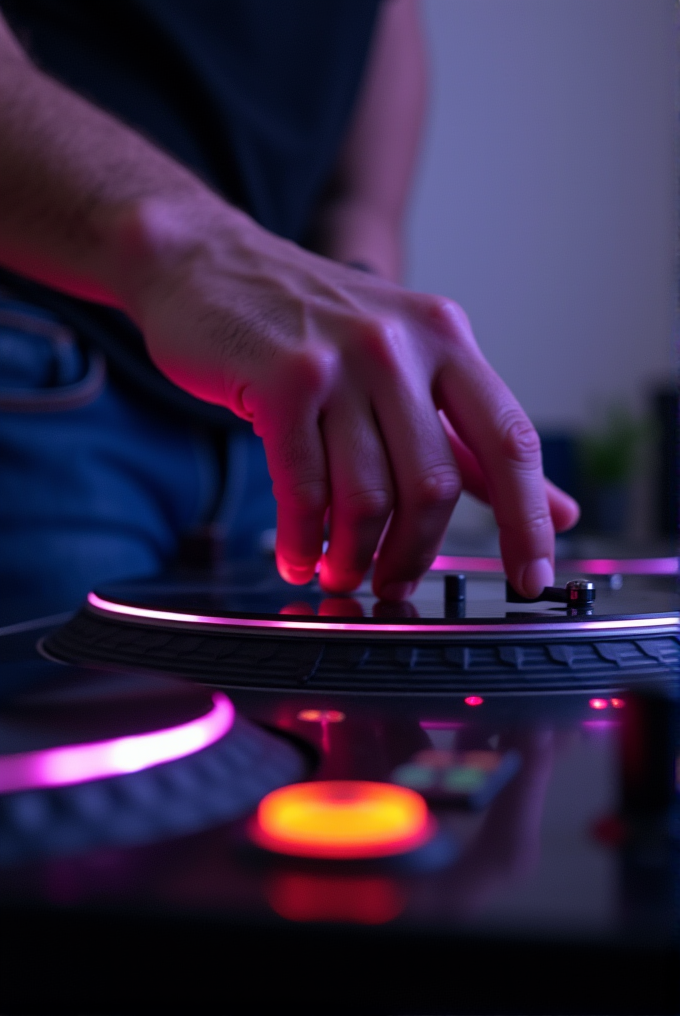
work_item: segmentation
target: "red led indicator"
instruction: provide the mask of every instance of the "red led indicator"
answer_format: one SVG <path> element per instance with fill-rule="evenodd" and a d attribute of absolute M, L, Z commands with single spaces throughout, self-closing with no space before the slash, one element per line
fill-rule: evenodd
<path fill-rule="evenodd" d="M 610 702 L 613 708 L 620 709 L 625 707 L 625 700 L 618 698 L 610 698 Z"/>
<path fill-rule="evenodd" d="M 481 696 L 472 695 L 465 698 L 464 701 L 466 705 L 473 707 L 479 706 L 483 704 L 484 700 Z"/>
<path fill-rule="evenodd" d="M 597 710 L 603 710 L 607 709 L 609 703 L 606 699 L 600 698 L 592 698 L 589 702 L 590 708 Z"/>
<path fill-rule="evenodd" d="M 305 722 L 339 723 L 345 720 L 345 714 L 339 710 L 313 709 L 305 709 L 300 711 L 297 715 L 298 720 Z"/>

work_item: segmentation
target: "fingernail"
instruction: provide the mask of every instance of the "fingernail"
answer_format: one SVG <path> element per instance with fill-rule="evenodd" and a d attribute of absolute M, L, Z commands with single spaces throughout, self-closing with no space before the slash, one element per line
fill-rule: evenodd
<path fill-rule="evenodd" d="M 554 580 L 554 573 L 552 565 L 549 559 L 545 558 L 542 558 L 531 561 L 525 568 L 522 579 L 523 595 L 530 598 L 536 597 L 542 592 L 545 587 L 553 584 Z"/>
<path fill-rule="evenodd" d="M 379 595 L 381 599 L 392 601 L 399 601 L 407 599 L 414 591 L 416 584 L 411 582 L 395 582 L 388 583 L 380 587 L 379 591 Z"/>
<path fill-rule="evenodd" d="M 361 583 L 363 577 L 360 573 L 354 572 L 338 572 L 331 569 L 325 556 L 321 561 L 321 565 L 319 573 L 319 581 L 322 588 L 326 591 L 333 593 L 346 593 L 355 590 Z"/>
<path fill-rule="evenodd" d="M 303 566 L 293 565 L 280 559 L 277 562 L 279 571 L 284 580 L 297 585 L 304 584 L 310 581 L 314 574 L 314 565 Z"/>

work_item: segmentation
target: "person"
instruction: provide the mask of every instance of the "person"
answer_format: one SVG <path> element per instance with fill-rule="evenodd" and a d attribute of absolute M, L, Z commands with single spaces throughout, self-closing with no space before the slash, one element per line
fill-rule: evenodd
<path fill-rule="evenodd" d="M 130 573 L 148 574 L 173 557 L 181 534 L 237 497 L 218 462 L 216 434 L 226 435 L 230 473 L 241 451 L 252 460 L 263 446 L 276 500 L 276 563 L 284 579 L 306 584 L 318 568 L 321 587 L 332 593 L 351 592 L 374 564 L 373 589 L 382 599 L 406 599 L 432 562 L 462 489 L 491 502 L 498 524 L 505 571 L 516 590 L 533 597 L 553 581 L 554 532 L 571 527 L 579 512 L 574 501 L 543 478 L 538 436 L 519 404 L 481 354 L 465 312 L 451 299 L 401 288 L 401 228 L 425 107 L 426 71 L 416 0 L 285 0 L 123 1 L 93 5 L 77 0 L 5 0 L 0 33 L 0 266 L 6 385 L 0 394 L 0 570 L 5 588 L 60 587 L 71 600 L 97 581 Z M 248 526 L 258 511 L 253 478 L 241 480 L 241 514 Z M 27 387 L 23 346 L 31 312 L 33 401 L 21 402 Z M 51 351 L 49 380 L 34 351 L 47 341 Z M 55 370 L 66 378 L 63 406 L 53 389 Z M 110 377 L 101 381 L 103 349 Z M 262 444 L 244 433 L 244 420 Z"/>

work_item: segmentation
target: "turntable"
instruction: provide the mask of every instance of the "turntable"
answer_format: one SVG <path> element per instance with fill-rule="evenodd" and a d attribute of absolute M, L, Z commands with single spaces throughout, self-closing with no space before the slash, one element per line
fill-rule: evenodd
<path fill-rule="evenodd" d="M 315 582 L 304 588 L 287 586 L 269 565 L 199 579 L 183 577 L 115 585 L 91 592 L 77 617 L 43 641 L 43 651 L 52 658 L 75 663 L 119 663 L 171 670 L 224 686 L 340 693 L 438 694 L 482 691 L 489 694 L 586 689 L 616 691 L 630 680 L 637 684 L 655 680 L 678 669 L 680 622 L 676 559 L 645 561 L 563 562 L 557 575 L 560 585 L 544 590 L 542 597 L 531 603 L 517 596 L 501 575 L 490 571 L 440 572 L 445 563 L 498 566 L 493 560 L 438 559 L 410 601 L 396 604 L 376 600 L 367 582 L 351 597 L 326 597 Z M 599 576 L 575 573 L 577 565 L 599 568 Z"/>
<path fill-rule="evenodd" d="M 561 562 L 554 587 L 527 603 L 507 587 L 497 559 L 439 558 L 410 603 L 377 602 L 366 585 L 351 597 L 326 597 L 316 583 L 292 589 L 263 561 L 209 574 L 187 572 L 97 588 L 71 618 L 38 619 L 0 629 L 0 908 L 4 929 L 0 1009 L 17 1013 L 252 1012 L 291 1010 L 302 1013 L 677 1012 L 680 1005 L 678 914 L 677 715 L 680 627 L 676 559 Z"/>

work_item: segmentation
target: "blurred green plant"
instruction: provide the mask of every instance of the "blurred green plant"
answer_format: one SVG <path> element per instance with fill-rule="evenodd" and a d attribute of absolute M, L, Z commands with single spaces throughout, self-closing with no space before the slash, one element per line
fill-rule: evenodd
<path fill-rule="evenodd" d="M 648 420 L 634 417 L 626 407 L 618 404 L 610 407 L 604 416 L 602 424 L 595 430 L 582 434 L 580 442 L 580 454 L 583 478 L 587 481 L 597 484 L 620 484 L 630 480 L 635 472 L 641 448 L 651 434 L 652 426 Z"/>

